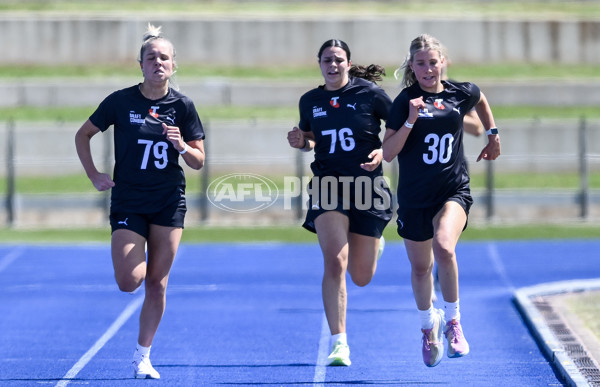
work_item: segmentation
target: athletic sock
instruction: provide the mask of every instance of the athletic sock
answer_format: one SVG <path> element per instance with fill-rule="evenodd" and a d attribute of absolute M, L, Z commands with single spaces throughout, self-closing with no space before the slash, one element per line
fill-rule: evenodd
<path fill-rule="evenodd" d="M 458 300 L 455 302 L 448 302 L 444 301 L 444 305 L 445 317 L 446 321 L 456 320 L 460 320 L 459 302 Z"/>
<path fill-rule="evenodd" d="M 143 357 L 149 357 L 151 346 L 146 347 L 142 346 L 138 343 L 136 347 L 136 351 L 135 351 L 133 356 L 134 358 L 134 360 L 139 360 Z"/>
<path fill-rule="evenodd" d="M 332 347 L 335 343 L 339 342 L 343 344 L 347 345 L 347 335 L 344 331 L 343 333 L 336 334 L 331 336 L 331 343 Z"/>
<path fill-rule="evenodd" d="M 419 315 L 421 322 L 421 328 L 424 329 L 429 329 L 433 328 L 434 322 L 433 314 L 434 310 L 433 306 L 432 305 L 429 309 L 425 310 L 418 310 Z"/>

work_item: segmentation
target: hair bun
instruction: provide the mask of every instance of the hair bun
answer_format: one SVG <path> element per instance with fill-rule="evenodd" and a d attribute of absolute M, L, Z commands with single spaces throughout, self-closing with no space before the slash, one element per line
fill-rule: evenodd
<path fill-rule="evenodd" d="M 158 26 L 158 27 L 155 26 L 150 23 L 148 23 L 147 30 L 144 34 L 143 37 L 143 42 L 145 42 L 150 39 L 157 38 L 161 36 L 161 32 L 162 26 Z"/>

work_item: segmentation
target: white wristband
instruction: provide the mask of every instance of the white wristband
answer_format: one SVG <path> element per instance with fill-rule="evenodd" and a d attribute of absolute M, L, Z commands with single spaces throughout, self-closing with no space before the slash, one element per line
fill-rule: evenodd
<path fill-rule="evenodd" d="M 487 130 L 486 131 L 486 135 L 493 135 L 498 134 L 498 129 L 495 127 L 494 127 Z"/>
<path fill-rule="evenodd" d="M 410 129 L 412 129 L 414 125 L 415 124 L 410 124 L 407 120 L 404 124 L 404 126 L 405 126 Z"/>
<path fill-rule="evenodd" d="M 300 150 L 304 152 L 308 152 L 312 149 L 310 149 L 310 144 L 308 139 L 306 137 L 304 140 L 304 145 Z"/>
<path fill-rule="evenodd" d="M 178 153 L 181 155 L 185 154 L 188 150 L 188 148 L 187 144 L 185 144 L 183 150 Z"/>

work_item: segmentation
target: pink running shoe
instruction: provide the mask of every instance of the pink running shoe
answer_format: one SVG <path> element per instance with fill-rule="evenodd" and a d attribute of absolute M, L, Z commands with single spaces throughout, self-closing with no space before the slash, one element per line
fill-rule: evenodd
<path fill-rule="evenodd" d="M 469 345 L 464 336 L 460 322 L 454 319 L 447 322 L 446 325 L 445 335 L 448 342 L 448 346 L 447 355 L 449 358 L 453 358 L 465 356 L 469 353 Z"/>
<path fill-rule="evenodd" d="M 439 364 L 443 356 L 444 349 L 443 338 L 444 312 L 439 309 L 434 309 L 434 326 L 430 329 L 422 329 L 423 334 L 422 341 L 422 354 L 425 365 L 429 367 L 433 367 Z"/>

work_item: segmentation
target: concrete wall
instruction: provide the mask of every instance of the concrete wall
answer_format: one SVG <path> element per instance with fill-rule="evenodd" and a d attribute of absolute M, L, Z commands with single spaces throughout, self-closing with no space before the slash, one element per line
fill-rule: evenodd
<path fill-rule="evenodd" d="M 466 18 L 458 20 L 405 18 L 388 16 L 366 16 L 347 19 L 321 15 L 283 18 L 255 17 L 242 18 L 219 16 L 212 17 L 175 14 L 161 16 L 151 20 L 133 15 L 86 17 L 76 15 L 5 13 L 0 16 L 0 44 L 3 50 L 2 64 L 55 64 L 129 63 L 135 61 L 147 21 L 164 26 L 163 31 L 176 45 L 179 63 L 202 63 L 211 65 L 238 66 L 278 65 L 289 66 L 315 63 L 317 50 L 324 41 L 331 38 L 346 40 L 353 52 L 353 59 L 356 64 L 400 64 L 412 39 L 425 31 L 437 37 L 448 47 L 452 61 L 477 63 L 500 62 L 513 62 L 600 63 L 600 20 L 518 20 Z"/>

